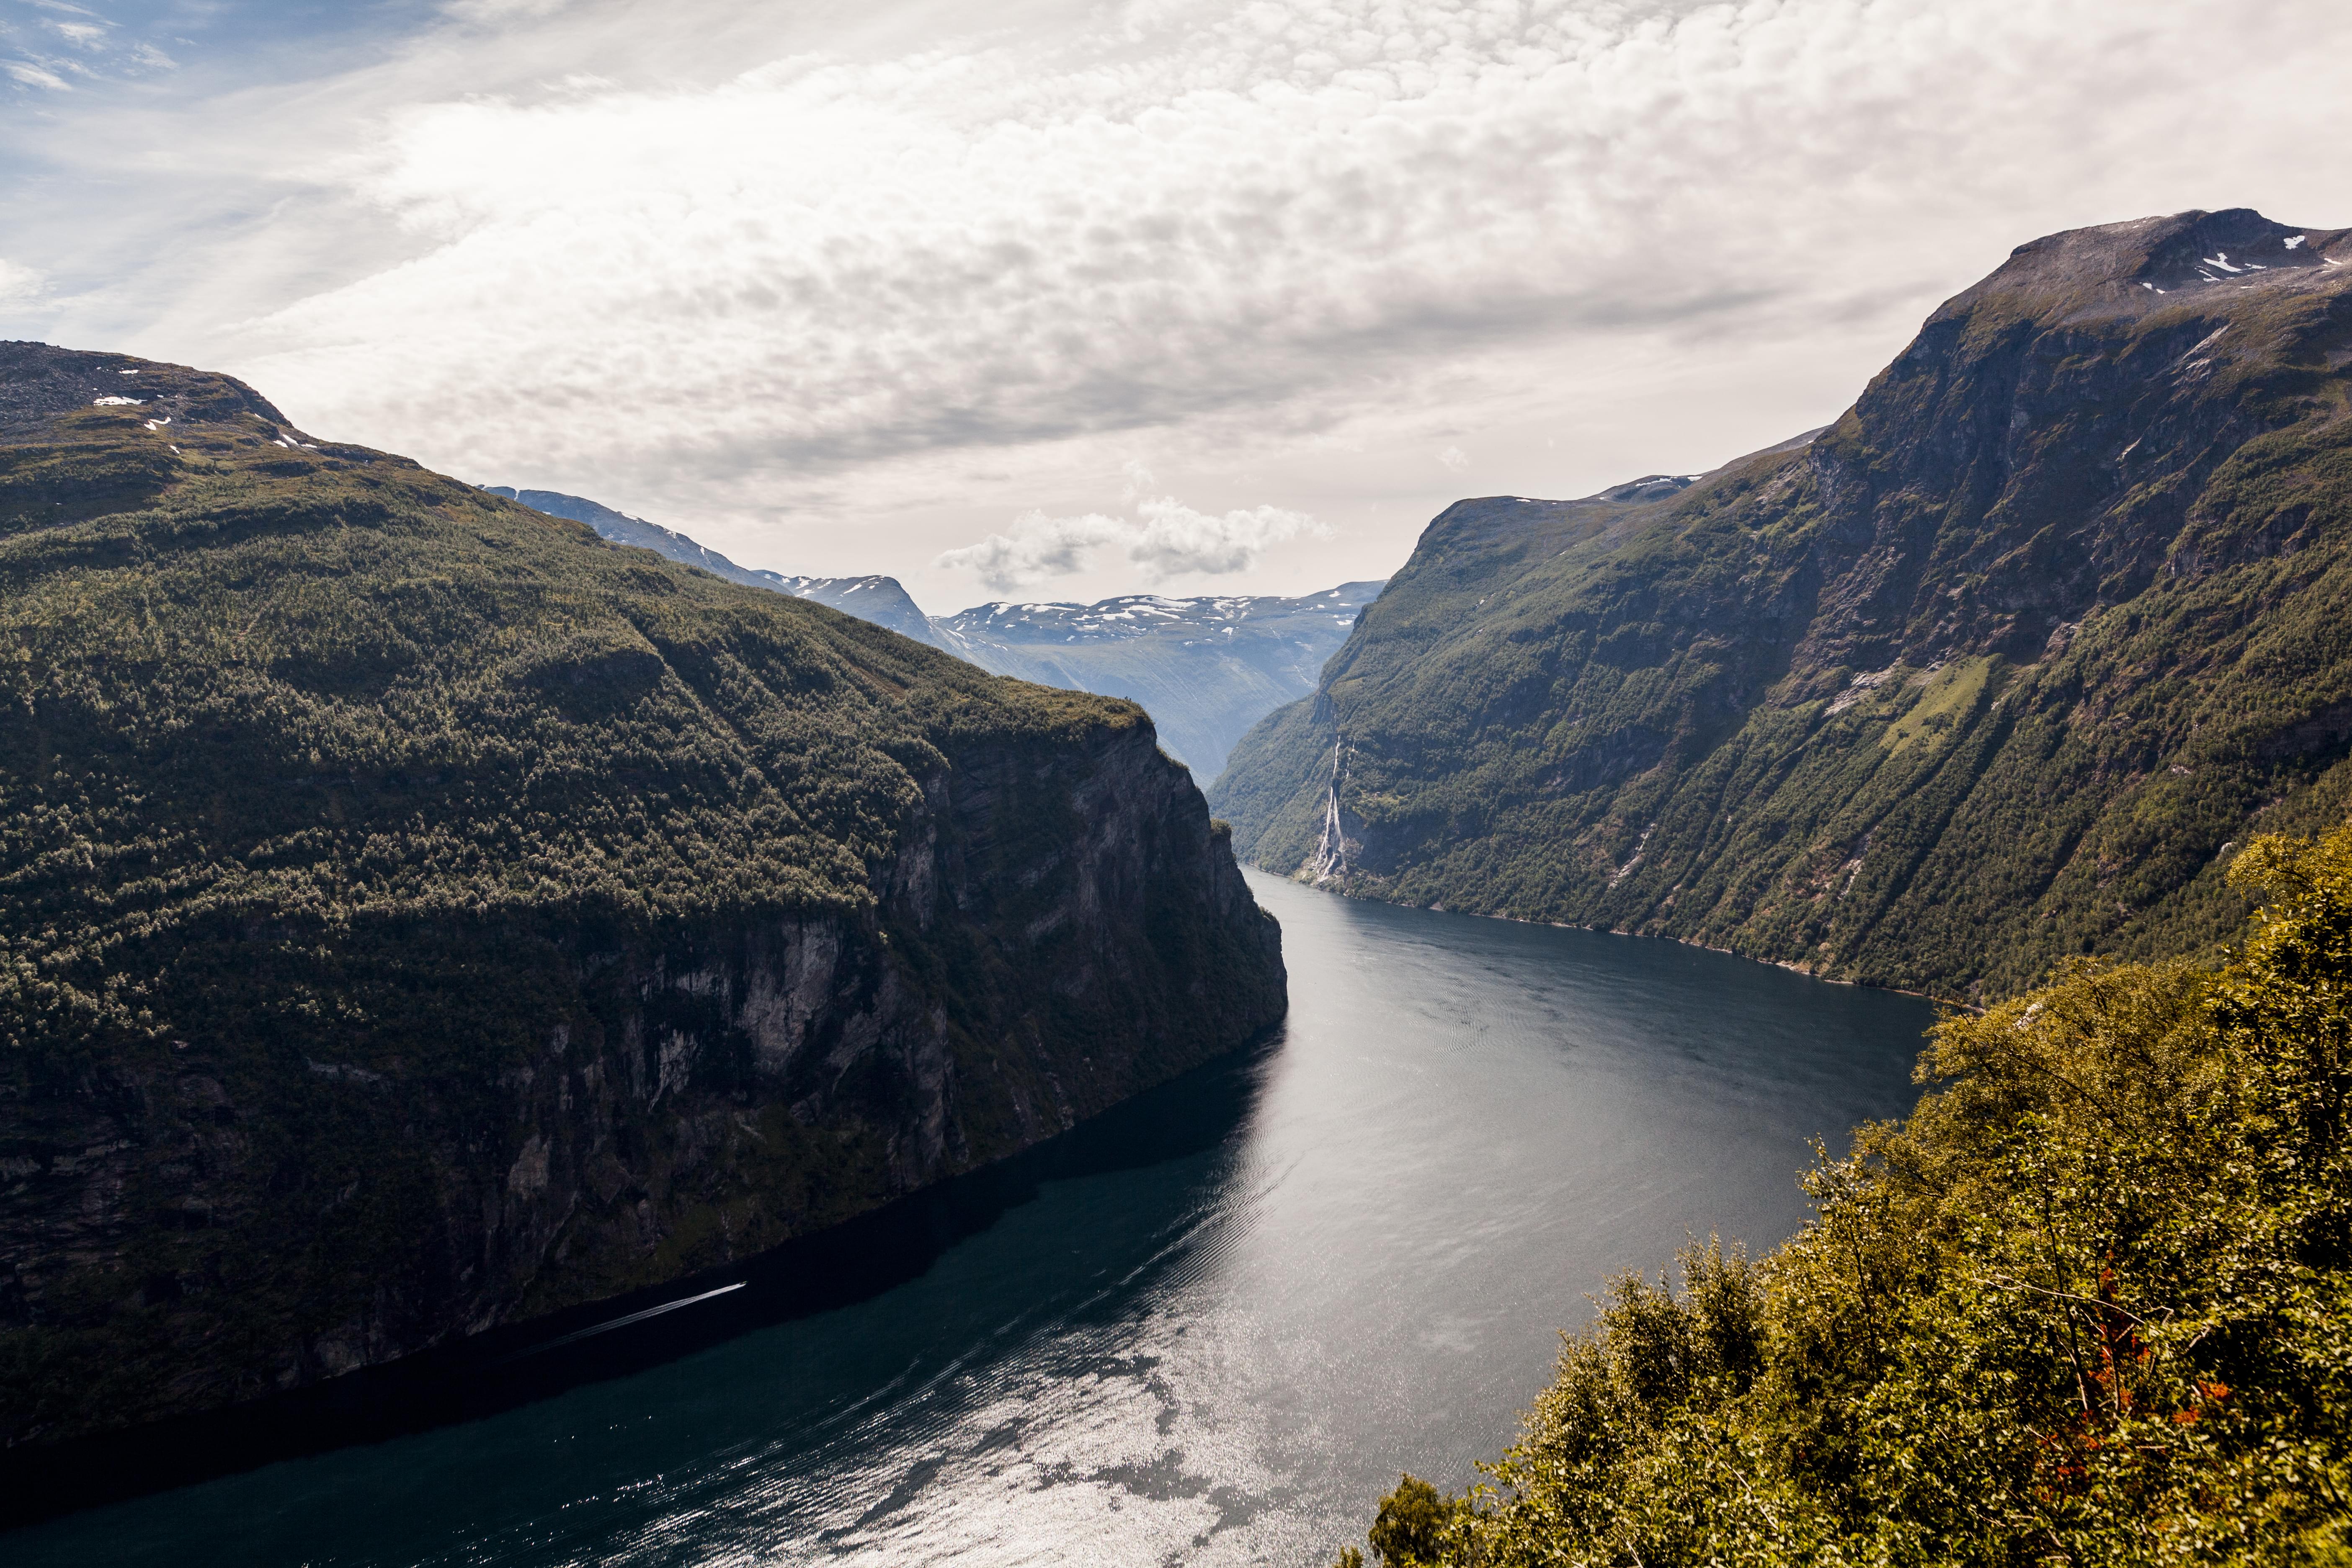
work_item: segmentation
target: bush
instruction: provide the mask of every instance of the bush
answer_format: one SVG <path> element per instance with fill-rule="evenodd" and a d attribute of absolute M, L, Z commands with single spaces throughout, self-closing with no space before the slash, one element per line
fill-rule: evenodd
<path fill-rule="evenodd" d="M 2246 942 L 2220 966 L 2077 964 L 2030 996 L 1939 1024 L 1920 1073 L 1934 1086 L 1906 1123 L 1863 1128 L 1845 1158 L 1821 1158 L 1808 1179 L 1818 1217 L 1758 1266 L 1712 1242 L 1683 1255 L 1680 1290 L 1630 1276 L 1612 1285 L 1591 1331 L 1566 1339 L 1557 1378 L 1528 1415 L 1524 1436 L 1465 1497 L 1447 1500 L 1409 1478 L 1381 1508 L 1400 1563 L 1550 1564 L 2341 1564 L 2352 1563 L 2352 1168 L 2346 1152 L 2352 1085 L 2352 829 L 2312 842 L 2259 839 L 2232 866 L 2233 881 L 2268 900 Z"/>

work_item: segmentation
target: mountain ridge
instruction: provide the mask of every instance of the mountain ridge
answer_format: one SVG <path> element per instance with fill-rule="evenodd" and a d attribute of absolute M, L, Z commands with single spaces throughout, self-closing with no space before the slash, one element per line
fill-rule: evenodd
<path fill-rule="evenodd" d="M 745 568 L 680 532 L 572 494 L 491 486 L 482 488 L 547 513 L 587 524 L 610 542 L 639 547 L 731 581 L 814 600 L 962 658 L 992 673 L 1142 702 L 1153 711 L 1164 746 L 1205 781 L 1221 773 L 1230 746 L 1263 714 L 1311 690 L 1321 664 L 1339 644 L 1358 610 L 1380 591 L 1378 582 L 1356 582 L 1306 595 L 1122 595 L 1084 605 L 1060 601 L 994 601 L 947 616 L 928 616 L 892 576 L 820 578 Z"/>
<path fill-rule="evenodd" d="M 2292 228 L 2242 209 L 2141 220 L 2035 240 L 1939 309 L 1839 422 L 1644 499 L 1640 480 L 1573 502 L 1493 497 L 1447 508 L 1328 667 L 1315 695 L 1263 721 L 1210 793 L 1245 858 L 1367 897 L 1675 936 L 1843 978 L 1973 998 L 2008 994 L 2071 952 L 2145 954 L 2194 948 L 2234 931 L 2245 905 L 2220 879 L 2226 847 L 2259 828 L 2321 823 L 2352 796 L 2340 760 L 2352 723 L 2352 656 L 2336 626 L 2352 603 L 2347 364 L 2352 363 L 2348 231 Z"/>
<path fill-rule="evenodd" d="M 771 571 L 743 567 L 681 532 L 617 510 L 585 498 L 548 490 L 488 485 L 482 489 L 551 515 L 587 524 L 610 542 L 652 550 L 664 557 L 731 581 L 817 602 L 934 647 L 944 647 L 928 617 L 896 578 L 877 574 L 842 578 L 786 575 Z"/>
<path fill-rule="evenodd" d="M 1168 750 L 1205 782 L 1222 773 L 1230 747 L 1265 712 L 1312 690 L 1320 669 L 1383 584 L 1355 582 L 1305 595 L 1123 595 L 1091 603 L 998 601 L 932 621 L 944 647 L 993 672 L 1061 688 L 1089 690 L 1138 701 L 1153 713 Z"/>

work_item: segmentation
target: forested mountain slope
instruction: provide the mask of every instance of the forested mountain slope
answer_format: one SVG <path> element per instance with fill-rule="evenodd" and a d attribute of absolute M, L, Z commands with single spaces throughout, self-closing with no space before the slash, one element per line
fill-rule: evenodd
<path fill-rule="evenodd" d="M 1370 1541 L 1385 1568 L 1553 1568 L 1553 1564 L 1742 1564 L 1756 1568 L 2342 1568 L 2352 1553 L 2352 828 L 2315 840 L 2263 835 L 2231 858 L 2231 879 L 2266 905 L 2223 963 L 2074 964 L 2048 987 L 1940 1024 L 1921 1073 L 1934 1086 L 1906 1121 L 1861 1128 L 1847 1157 L 1820 1159 L 1804 1182 L 1818 1213 L 1798 1236 L 1757 1263 L 1715 1239 L 1684 1252 L 1680 1291 L 1635 1273 L 1612 1282 L 1591 1330 L 1566 1339 L 1555 1380 L 1528 1412 L 1522 1438 L 1462 1498 L 1407 1477 L 1381 1507 Z M 1360 1551 L 1345 1549 L 1336 1568 L 1363 1568 Z"/>
<path fill-rule="evenodd" d="M 492 486 L 483 488 L 551 515 L 585 523 L 609 542 L 640 547 L 730 581 L 810 599 L 936 647 L 945 647 L 929 620 L 896 578 L 874 574 L 845 578 L 796 576 L 743 567 L 681 532 L 628 515 L 588 499 L 553 491 Z"/>
<path fill-rule="evenodd" d="M 2040 239 L 1942 308 L 1833 426 L 1689 481 L 1654 479 L 1574 503 L 1500 499 L 1460 503 L 1442 515 L 1328 667 L 1315 696 L 1272 716 L 1244 741 L 1211 797 L 1245 858 L 1370 897 L 1679 937 L 1856 980 L 1990 999 L 2036 982 L 2063 954 L 2186 952 L 2233 931 L 2247 907 L 2220 876 L 2227 847 L 2255 831 L 2339 821 L 2352 796 L 2352 233 L 2291 228 L 2244 210 L 2141 220 Z"/>
<path fill-rule="evenodd" d="M 35 1441 L 300 1384 L 478 1330 L 730 1261 L 1034 1142 L 1260 1032 L 1286 1005 L 1277 931 L 1256 908 L 1193 785 L 1132 704 L 1021 685 L 808 602 L 720 582 L 383 454 L 307 438 L 240 384 L 182 368 L 21 343 L 0 345 L 0 1439 Z"/>
<path fill-rule="evenodd" d="M 1204 781 L 1217 776 L 1234 742 L 1266 713 L 1313 690 L 1316 676 L 1381 584 L 1356 582 L 1308 595 L 1123 596 L 1090 604 L 995 602 L 947 616 L 927 616 L 892 576 L 819 578 L 744 568 L 683 533 L 562 492 L 485 487 L 549 514 L 586 523 L 609 542 L 635 545 L 735 582 L 809 598 L 956 654 L 992 673 L 1141 702 L 1150 710 L 1163 745 Z"/>

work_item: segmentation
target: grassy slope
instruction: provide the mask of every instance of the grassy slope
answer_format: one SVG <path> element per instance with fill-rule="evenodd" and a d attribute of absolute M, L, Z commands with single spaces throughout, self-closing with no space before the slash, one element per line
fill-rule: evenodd
<path fill-rule="evenodd" d="M 1244 740 L 1212 798 L 1244 857 L 1286 872 L 1345 850 L 1333 879 L 1363 896 L 1675 936 L 1869 982 L 1985 997 L 2016 991 L 2069 952 L 2175 952 L 2225 936 L 2246 908 L 2218 875 L 2223 846 L 2255 830 L 2332 821 L 2352 795 L 2343 761 L 2352 714 L 2352 279 L 2342 270 L 2163 300 L 2098 280 L 2053 240 L 1943 310 L 1844 418 L 1807 447 L 1744 459 L 1670 500 L 1508 512 L 1505 503 L 1465 503 L 1440 518 L 1306 702 L 1274 715 Z M 1322 842 L 1334 742 L 1341 739 L 1342 845 Z"/>

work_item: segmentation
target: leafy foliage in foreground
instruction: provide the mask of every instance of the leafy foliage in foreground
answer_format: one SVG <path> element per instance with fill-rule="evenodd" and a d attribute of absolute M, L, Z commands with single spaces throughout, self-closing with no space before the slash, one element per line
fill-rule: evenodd
<path fill-rule="evenodd" d="M 2224 967 L 2078 965 L 2031 996 L 1941 1024 L 1921 1074 L 1938 1084 L 1906 1123 L 1864 1128 L 1847 1158 L 1822 1161 L 1809 1179 L 1818 1219 L 1759 1264 L 1712 1242 L 1685 1252 L 1679 1292 L 1633 1275 L 1613 1283 L 1591 1331 L 1571 1338 L 1518 1443 L 1466 1497 L 1448 1499 L 1410 1477 L 1383 1505 L 1371 1543 L 1386 1563 L 1662 1568 L 1684 1564 L 2345 1564 L 2352 1560 L 2352 828 L 2315 842 L 2263 837 L 2233 862 L 2232 881 L 2272 897 L 2244 948 Z"/>

